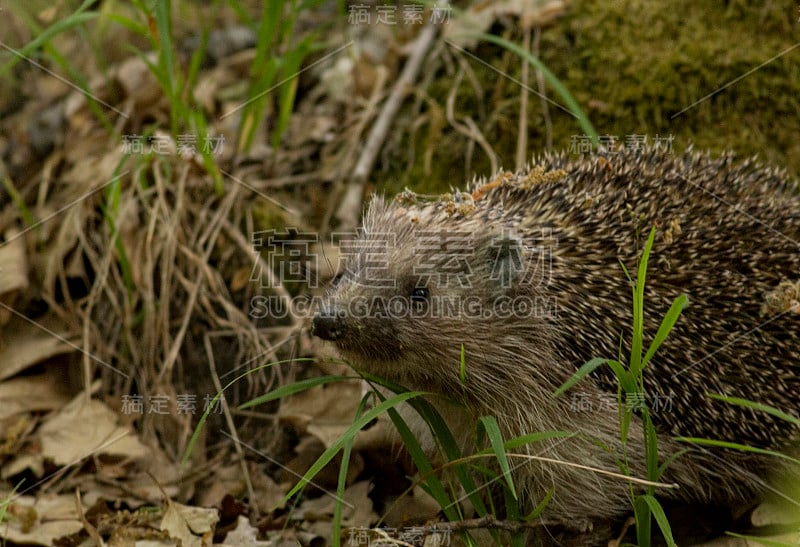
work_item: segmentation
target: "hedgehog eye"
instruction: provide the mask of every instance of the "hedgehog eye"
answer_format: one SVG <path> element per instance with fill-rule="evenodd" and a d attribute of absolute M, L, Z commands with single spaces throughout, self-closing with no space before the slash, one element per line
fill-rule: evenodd
<path fill-rule="evenodd" d="M 411 297 L 411 301 L 415 303 L 423 303 L 428 301 L 429 295 L 429 289 L 426 287 L 416 287 L 412 290 Z"/>

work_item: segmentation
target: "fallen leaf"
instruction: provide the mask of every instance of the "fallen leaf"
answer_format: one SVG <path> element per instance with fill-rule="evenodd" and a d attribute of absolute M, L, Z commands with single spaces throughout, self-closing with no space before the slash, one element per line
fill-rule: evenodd
<path fill-rule="evenodd" d="M 121 62 L 116 68 L 114 78 L 121 87 L 127 97 L 133 99 L 137 108 L 143 108 L 158 102 L 163 96 L 163 90 L 153 73 L 148 66 L 146 62 L 155 63 L 157 56 L 155 52 L 150 52 L 143 57 L 133 56 Z"/>
<path fill-rule="evenodd" d="M 217 510 L 183 505 L 174 502 L 170 502 L 160 525 L 160 529 L 167 532 L 171 537 L 180 541 L 183 547 L 201 547 L 210 546 L 213 542 L 213 534 L 214 528 L 219 518 Z"/>
<path fill-rule="evenodd" d="M 0 301 L 6 305 L 13 308 L 19 293 L 28 287 L 28 264 L 25 246 L 25 238 L 16 236 L 20 233 L 16 230 L 10 229 L 5 232 L 5 243 L 0 248 Z M 0 311 L 0 325 L 6 324 L 12 315 L 10 311 L 2 307 Z"/>
<path fill-rule="evenodd" d="M 67 404 L 71 397 L 69 390 L 63 383 L 55 370 L 51 369 L 49 373 L 31 376 L 25 376 L 0 382 L 0 401 L 4 401 L 0 408 L 0 421 L 19 413 L 38 411 L 48 411 L 57 409 Z"/>
<path fill-rule="evenodd" d="M 74 497 L 70 495 L 60 495 L 44 494 L 39 496 L 23 496 L 15 497 L 9 505 L 6 520 L 0 528 L 0 538 L 12 543 L 19 544 L 52 545 L 56 539 L 76 533 L 84 528 L 77 514 Z"/>
<path fill-rule="evenodd" d="M 282 421 L 293 425 L 302 431 L 308 430 L 309 426 L 322 436 L 320 440 L 324 443 L 331 443 L 333 439 L 332 432 L 337 428 L 344 430 L 352 423 L 357 406 L 362 396 L 362 385 L 360 380 L 337 382 L 313 388 L 293 396 L 283 403 L 279 409 L 278 416 Z"/>
<path fill-rule="evenodd" d="M 224 544 L 233 547 L 243 546 L 258 547 L 269 547 L 273 545 L 273 541 L 262 541 L 258 540 L 258 529 L 250 524 L 248 520 L 245 516 L 238 516 L 236 528 L 227 533 Z"/>
<path fill-rule="evenodd" d="M 0 333 L 0 380 L 8 378 L 28 368 L 56 355 L 75 351 L 71 346 L 64 342 L 69 336 L 59 321 L 51 317 L 37 321 L 37 326 L 18 317 L 14 317 Z"/>
<path fill-rule="evenodd" d="M 85 393 L 81 393 L 61 410 L 47 417 L 37 433 L 42 449 L 42 455 L 58 465 L 70 465 L 90 455 L 97 454 L 106 454 L 122 456 L 135 460 L 144 460 L 151 457 L 151 451 L 139 441 L 131 429 L 117 424 L 119 416 L 98 400 L 87 400 Z"/>
<path fill-rule="evenodd" d="M 345 489 L 343 497 L 342 525 L 352 527 L 366 527 L 377 521 L 378 517 L 374 510 L 372 500 L 368 497 L 371 487 L 369 481 L 360 481 Z M 310 522 L 310 529 L 322 535 L 330 534 L 331 522 L 336 504 L 339 500 L 335 497 L 326 495 L 319 498 L 308 500 L 302 503 L 298 511 L 292 515 L 292 519 L 297 518 Z"/>

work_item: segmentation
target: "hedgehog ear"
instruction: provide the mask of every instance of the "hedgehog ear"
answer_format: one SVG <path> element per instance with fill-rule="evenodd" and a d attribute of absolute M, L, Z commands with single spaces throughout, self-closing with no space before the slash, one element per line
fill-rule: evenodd
<path fill-rule="evenodd" d="M 525 256 L 526 249 L 519 237 L 504 231 L 492 237 L 488 240 L 487 251 L 489 278 L 500 287 L 507 289 L 518 283 L 520 279 L 524 277 L 526 262 Z"/>

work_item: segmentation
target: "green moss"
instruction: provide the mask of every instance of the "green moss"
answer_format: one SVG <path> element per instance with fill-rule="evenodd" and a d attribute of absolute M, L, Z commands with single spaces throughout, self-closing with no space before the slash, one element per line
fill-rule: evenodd
<path fill-rule="evenodd" d="M 723 4 L 714 0 L 658 2 L 602 0 L 573 2 L 568 13 L 542 32 L 541 58 L 575 96 L 600 134 L 615 135 L 623 141 L 626 135 L 673 136 L 675 149 L 679 151 L 693 143 L 696 148 L 720 152 L 730 148 L 742 156 L 757 155 L 765 162 L 785 167 L 796 177 L 800 171 L 800 48 L 778 56 L 797 43 L 800 29 L 795 3 L 754 3 L 732 0 Z M 464 171 L 468 139 L 446 122 L 440 130 L 429 132 L 425 124 L 418 128 L 413 143 L 409 136 L 415 113 L 407 105 L 409 117 L 388 147 L 396 152 L 385 157 L 384 172 L 375 173 L 380 188 L 392 194 L 407 186 L 421 193 L 438 193 L 472 178 Z M 471 116 L 506 167 L 514 166 L 520 87 L 477 62 L 467 59 L 484 93 L 480 97 L 465 77 L 455 98 L 455 117 Z M 554 149 L 566 149 L 580 130 L 573 117 L 551 105 Z M 531 155 L 544 149 L 546 138 L 539 97 L 529 96 L 529 147 Z M 475 52 L 477 56 L 519 78 L 520 60 L 498 47 L 483 43 Z M 455 76 L 442 72 L 428 89 L 430 99 L 442 113 Z M 482 175 L 491 175 L 489 158 L 475 145 L 470 171 Z M 427 169 L 423 158 L 430 150 L 432 154 Z M 561 102 L 548 88 L 548 98 Z M 510 38 L 521 43 L 519 33 Z"/>
<path fill-rule="evenodd" d="M 682 148 L 693 142 L 697 147 L 720 151 L 731 148 L 744 155 L 758 154 L 767 160 L 787 166 L 796 175 L 800 170 L 800 159 L 797 155 L 800 102 L 800 72 L 797 61 L 800 50 L 785 55 L 754 71 L 759 66 L 796 43 L 798 26 L 792 19 L 794 7 L 789 5 L 747 5 L 743 2 L 730 2 L 725 8 L 712 1 L 694 2 L 679 0 L 671 3 L 635 2 L 577 2 L 567 22 L 569 31 L 563 34 L 548 32 L 543 41 L 544 60 L 551 66 L 566 58 L 579 61 L 566 72 L 565 82 L 585 106 L 593 100 L 605 103 L 608 108 L 591 116 L 599 132 L 622 135 L 633 133 L 674 135 L 677 147 Z"/>

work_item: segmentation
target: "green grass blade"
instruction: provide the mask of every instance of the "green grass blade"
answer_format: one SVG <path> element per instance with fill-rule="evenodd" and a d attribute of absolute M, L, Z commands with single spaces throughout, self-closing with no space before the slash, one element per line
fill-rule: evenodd
<path fill-rule="evenodd" d="M 35 51 L 54 37 L 68 30 L 77 25 L 82 24 L 97 17 L 98 13 L 94 12 L 80 13 L 84 8 L 93 3 L 93 0 L 87 0 L 81 8 L 71 15 L 58 21 L 46 29 L 40 32 L 34 39 L 15 51 L 16 55 L 0 69 L 0 74 L 5 74 L 26 56 L 30 56 Z"/>
<path fill-rule="evenodd" d="M 412 407 L 423 419 L 431 429 L 448 462 L 455 462 L 461 459 L 463 455 L 449 428 L 435 407 L 423 398 L 417 398 L 408 402 Z M 465 465 L 458 464 L 454 466 L 456 476 L 471 502 L 476 512 L 481 516 L 488 514 L 487 509 L 480 495 L 480 491 Z M 407 391 L 402 386 L 362 371 L 362 377 L 371 384 L 381 385 L 397 393 Z M 454 502 L 449 501 L 441 507 L 449 515 L 454 508 L 459 506 Z M 378 396 L 383 399 L 383 394 L 376 389 Z M 432 496 L 435 494 L 429 491 Z"/>
<path fill-rule="evenodd" d="M 76 32 L 83 41 L 90 42 L 83 24 L 99 16 L 98 12 L 85 12 L 94 2 L 86 0 L 75 12 L 43 30 L 35 18 L 28 16 L 27 12 L 23 9 L 16 14 L 24 23 L 36 38 L 19 49 L 13 51 L 17 54 L 4 66 L 0 70 L 0 75 L 9 70 L 25 57 L 31 57 L 39 48 L 52 60 L 52 64 L 61 67 L 76 88 L 82 91 L 87 101 L 87 105 L 95 116 L 109 132 L 114 132 L 114 127 L 98 104 L 90 89 L 86 77 L 69 62 L 51 42 L 51 38 L 74 28 Z M 98 68 L 101 63 L 98 57 Z"/>
<path fill-rule="evenodd" d="M 204 60 L 206 56 L 209 35 L 210 33 L 208 27 L 201 28 L 200 41 L 198 47 L 193 53 L 190 59 L 189 65 L 184 83 L 184 85 L 188 93 L 182 93 L 182 95 L 189 95 L 195 88 L 197 84 L 197 79 Z"/>
<path fill-rule="evenodd" d="M 118 254 L 118 259 L 123 278 L 129 297 L 134 293 L 135 287 L 133 272 L 123 241 L 119 236 L 117 224 L 121 194 L 122 182 L 118 178 L 120 169 L 129 156 L 125 154 L 117 165 L 113 174 L 113 181 L 106 190 L 106 202 L 103 209 L 106 222 L 111 230 L 110 239 Z"/>
<path fill-rule="evenodd" d="M 256 47 L 256 63 L 262 63 L 268 58 L 275 40 L 278 24 L 281 18 L 281 13 L 284 2 L 283 0 L 266 0 L 263 5 L 261 22 L 258 31 L 258 37 Z"/>
<path fill-rule="evenodd" d="M 532 512 L 527 515 L 523 520 L 527 522 L 531 522 L 536 519 L 540 517 L 541 514 L 550 502 L 555 494 L 555 488 L 554 486 L 549 489 L 547 493 L 544 497 L 537 505 Z"/>
<path fill-rule="evenodd" d="M 448 461 L 453 462 L 460 460 L 463 456 L 462 452 L 452 433 L 444 420 L 434 406 L 424 399 L 417 399 L 410 402 L 411 406 L 419 413 L 431 428 Z M 458 464 L 453 467 L 457 478 L 477 512 L 480 516 L 484 516 L 488 513 L 484 503 L 479 494 L 480 490 L 477 486 L 466 465 Z"/>
<path fill-rule="evenodd" d="M 180 463 L 181 466 L 185 465 L 199 439 L 202 429 L 210 414 L 226 390 L 237 382 L 241 380 L 249 375 L 261 370 L 274 366 L 287 363 L 314 362 L 313 358 L 292 358 L 269 363 L 250 369 L 236 377 L 223 387 L 221 391 L 216 394 L 207 407 L 201 416 L 190 439 Z"/>
<path fill-rule="evenodd" d="M 158 47 L 159 71 L 161 75 L 159 81 L 170 103 L 171 133 L 175 138 L 180 130 L 178 120 L 182 117 L 183 105 L 178 96 L 177 89 L 181 87 L 175 70 L 174 48 L 172 37 L 171 6 L 171 0 L 161 0 L 155 3 L 155 18 L 158 35 Z"/>
<path fill-rule="evenodd" d="M 256 54 L 251 65 L 250 72 L 251 79 L 247 94 L 244 108 L 242 109 L 239 130 L 237 152 L 247 152 L 252 145 L 258 128 L 264 117 L 264 112 L 269 96 L 265 92 L 271 86 L 277 75 L 279 67 L 279 58 L 273 51 L 273 46 L 276 39 L 276 33 L 281 19 L 283 0 L 268 0 L 263 3 L 260 23 L 257 30 Z"/>
<path fill-rule="evenodd" d="M 589 120 L 588 117 L 568 90 L 550 70 L 537 58 L 529 52 L 512 42 L 498 36 L 484 33 L 468 35 L 478 39 L 493 43 L 513 52 L 534 66 L 537 70 L 541 71 L 545 79 L 562 99 L 565 102 L 568 109 L 576 118 L 580 126 L 588 137 L 589 136 L 595 145 L 599 142 L 598 134 Z"/>
<path fill-rule="evenodd" d="M 436 409 L 426 399 L 416 398 L 409 403 L 423 418 L 431 428 L 441 447 L 448 462 L 454 462 L 462 457 L 461 451 L 446 424 Z M 418 447 L 418 443 L 399 416 L 394 417 L 391 411 L 390 414 L 421 475 L 426 478 L 434 473 L 425 454 Z M 453 465 L 458 480 L 479 516 L 486 516 L 489 511 L 480 495 L 480 491 L 465 465 Z M 550 431 L 527 434 L 504 442 L 504 451 L 512 450 L 536 442 L 553 438 L 561 438 L 575 436 L 573 432 Z M 437 482 L 433 486 L 426 489 L 442 507 L 449 520 L 460 518 L 453 512 L 454 504 L 449 500 L 441 484 Z M 393 383 L 366 373 L 361 374 L 368 382 L 381 385 L 395 392 L 403 392 L 403 387 Z M 492 447 L 479 452 L 478 455 L 488 455 L 493 453 Z M 487 470 L 486 471 L 490 476 L 495 472 Z M 379 397 L 384 397 L 378 392 Z"/>
<path fill-rule="evenodd" d="M 629 271 L 622 260 L 618 258 L 619 265 L 620 265 L 628 281 L 632 286 L 634 282 L 631 275 Z"/>
<path fill-rule="evenodd" d="M 690 437 L 674 437 L 677 441 L 721 448 L 727 448 L 741 451 L 766 455 L 786 460 L 800 466 L 800 460 L 783 453 L 767 449 L 759 448 L 732 442 Z"/>
<path fill-rule="evenodd" d="M 7 510 L 12 501 L 15 499 L 15 494 L 20 487 L 24 484 L 24 479 L 22 479 L 14 486 L 9 494 L 5 498 L 0 501 L 0 523 L 5 522 Z"/>
<path fill-rule="evenodd" d="M 498 424 L 496 418 L 492 416 L 483 416 L 478 420 L 485 430 L 496 458 L 498 462 L 511 494 L 516 501 L 518 497 L 511 473 L 503 437 Z"/>
<path fill-rule="evenodd" d="M 652 527 L 652 521 L 651 517 L 652 513 L 648 503 L 644 499 L 645 496 L 636 496 L 633 506 L 634 510 L 634 516 L 636 529 L 637 545 L 641 547 L 647 547 L 651 545 Z"/>
<path fill-rule="evenodd" d="M 625 405 L 621 405 L 621 409 L 622 415 L 620 427 L 620 437 L 624 447 L 627 442 L 629 429 L 632 416 L 632 411 L 627 405 L 627 400 Z"/>
<path fill-rule="evenodd" d="M 642 495 L 637 498 L 637 501 L 642 499 L 655 519 L 669 547 L 675 547 L 676 545 L 672 535 L 671 528 L 662 506 L 655 497 L 648 495 Z"/>
<path fill-rule="evenodd" d="M 257 31 L 256 20 L 242 4 L 240 0 L 226 0 L 226 4 L 234 11 L 238 19 L 255 31 Z"/>
<path fill-rule="evenodd" d="M 344 504 L 344 493 L 349 466 L 353 442 L 352 438 L 344 443 L 337 484 L 337 499 L 334 508 L 332 538 L 333 545 L 341 545 L 341 540 L 342 508 Z M 362 415 L 371 395 L 366 393 L 362 398 L 355 414 L 356 419 Z"/>
<path fill-rule="evenodd" d="M 273 148 L 278 148 L 289 123 L 291 115 L 294 109 L 295 98 L 299 79 L 297 75 L 303 61 L 311 50 L 311 46 L 315 37 L 312 33 L 286 53 L 281 69 L 283 84 L 279 87 L 277 106 L 277 119 L 273 128 L 272 143 Z"/>
<path fill-rule="evenodd" d="M 362 429 L 371 421 L 390 408 L 409 400 L 429 393 L 419 391 L 411 391 L 392 396 L 379 404 L 368 412 L 356 419 L 352 423 L 341 437 L 328 448 L 323 453 L 309 469 L 295 486 L 291 488 L 278 505 L 283 505 L 293 496 L 307 484 L 333 459 L 346 442 L 350 441 L 358 431 Z"/>
<path fill-rule="evenodd" d="M 658 480 L 659 472 L 658 458 L 657 435 L 648 409 L 645 407 L 642 411 L 642 415 L 645 439 L 646 446 L 645 449 L 647 475 L 649 480 L 654 482 Z M 655 487 L 649 486 L 648 493 L 652 494 Z"/>
<path fill-rule="evenodd" d="M 599 358 L 593 358 L 580 367 L 577 372 L 553 393 L 552 397 L 557 397 L 564 393 L 589 374 L 601 365 L 606 364 L 611 368 L 626 393 L 631 393 L 635 391 L 636 385 L 632 376 L 619 361 L 611 359 Z"/>
<path fill-rule="evenodd" d="M 602 358 L 593 358 L 581 366 L 576 373 L 575 373 L 551 395 L 554 398 L 558 397 L 570 389 L 576 384 L 600 366 L 609 361 L 608 359 Z"/>
<path fill-rule="evenodd" d="M 246 409 L 296 394 L 318 386 L 341 381 L 352 380 L 356 377 L 332 375 L 329 376 L 315 377 L 279 387 L 261 396 L 246 402 L 239 406 L 240 411 Z"/>
<path fill-rule="evenodd" d="M 708 393 L 708 396 L 713 399 L 722 401 L 730 404 L 744 407 L 763 412 L 779 418 L 796 426 L 800 426 L 800 419 L 793 416 L 774 407 L 767 405 L 740 398 Z"/>
<path fill-rule="evenodd" d="M 248 93 L 246 102 L 242 112 L 239 133 L 240 146 L 237 152 L 249 150 L 252 145 L 259 126 L 263 119 L 267 103 L 270 97 L 266 92 L 272 85 L 278 72 L 279 65 L 277 58 L 271 58 L 261 67 L 257 67 L 255 61 L 252 69 L 253 83 Z"/>
<path fill-rule="evenodd" d="M 23 197 L 17 190 L 12 181 L 3 170 L 0 174 L 2 176 L 3 186 L 20 212 L 21 217 L 28 228 L 34 227 L 37 223 L 36 219 L 27 206 Z M 37 235 L 39 235 L 40 231 L 37 226 Z"/>
<path fill-rule="evenodd" d="M 392 408 L 387 412 L 402 439 L 404 444 L 426 485 L 425 489 L 443 509 L 446 518 L 451 521 L 458 520 L 460 516 L 457 511 L 457 505 L 453 505 L 443 484 L 435 472 L 431 463 L 418 441 L 396 409 Z"/>
<path fill-rule="evenodd" d="M 676 460 L 681 456 L 689 452 L 689 449 L 682 449 L 672 454 L 659 466 L 656 480 L 660 480 L 660 479 L 667 468 Z"/>
<path fill-rule="evenodd" d="M 149 31 L 147 26 L 126 16 L 114 13 L 110 13 L 104 16 L 104 17 L 118 24 L 132 33 L 142 36 L 147 36 Z"/>
<path fill-rule="evenodd" d="M 633 289 L 633 334 L 631 352 L 629 366 L 631 373 L 636 380 L 640 379 L 643 366 L 642 361 L 642 354 L 644 330 L 644 293 L 646 278 L 646 273 L 651 249 L 654 241 L 655 233 L 655 227 L 652 227 L 640 261 L 638 266 L 636 283 Z"/>
<path fill-rule="evenodd" d="M 159 63 L 162 68 L 164 75 L 174 75 L 174 62 L 172 44 L 171 21 L 170 15 L 171 5 L 171 0 L 162 0 L 155 3 L 155 18 L 159 41 Z M 173 81 L 171 79 L 166 82 L 165 90 L 170 97 L 174 97 Z"/>
<path fill-rule="evenodd" d="M 197 148 L 200 154 L 207 172 L 211 176 L 217 196 L 222 196 L 224 193 L 224 185 L 221 173 L 214 157 L 214 151 L 212 147 L 207 147 L 205 141 Z M 190 124 L 193 129 L 195 135 L 206 140 L 209 136 L 206 119 L 203 112 L 197 110 L 190 113 Z"/>
<path fill-rule="evenodd" d="M 607 360 L 607 363 L 614 373 L 624 393 L 635 393 L 637 388 L 635 378 L 631 373 L 631 372 L 625 369 L 624 365 L 616 360 Z"/>
<path fill-rule="evenodd" d="M 54 64 L 56 64 L 64 70 L 75 87 L 79 88 L 87 102 L 87 106 L 104 127 L 110 133 L 117 133 L 115 129 L 102 109 L 90 87 L 89 83 L 84 74 L 74 68 L 66 58 L 51 44 L 43 44 L 43 48 L 52 59 Z"/>
<path fill-rule="evenodd" d="M 641 364 L 642 370 L 644 368 L 667 337 L 669 333 L 679 318 L 682 312 L 689 305 L 689 298 L 685 295 L 679 295 L 673 302 L 667 313 L 664 317 L 660 326 Z"/>
<path fill-rule="evenodd" d="M 506 520 L 517 522 L 521 521 L 523 517 L 520 511 L 520 505 L 515 493 L 506 488 L 503 489 L 504 504 L 506 516 Z M 525 547 L 525 533 L 521 529 L 512 535 L 510 545 L 512 547 Z M 507 542 L 501 542 L 499 534 L 495 533 L 493 536 L 495 540 L 495 545 L 502 545 Z"/>

